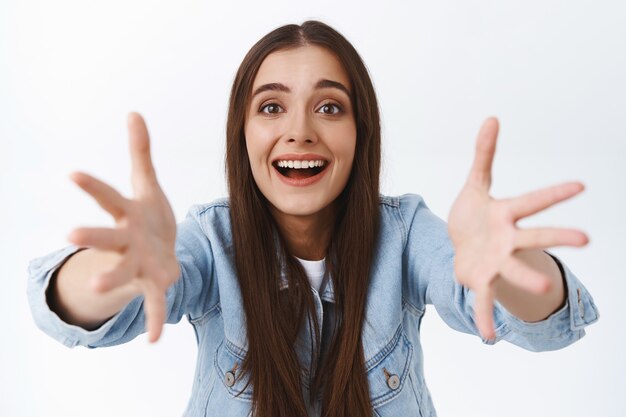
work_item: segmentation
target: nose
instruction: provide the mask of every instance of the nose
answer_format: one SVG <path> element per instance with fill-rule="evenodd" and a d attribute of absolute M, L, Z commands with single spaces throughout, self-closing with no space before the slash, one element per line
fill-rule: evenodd
<path fill-rule="evenodd" d="M 318 139 L 313 123 L 314 123 L 310 116 L 305 111 L 294 111 L 290 117 L 288 126 L 285 137 L 289 143 L 312 144 L 317 143 Z"/>

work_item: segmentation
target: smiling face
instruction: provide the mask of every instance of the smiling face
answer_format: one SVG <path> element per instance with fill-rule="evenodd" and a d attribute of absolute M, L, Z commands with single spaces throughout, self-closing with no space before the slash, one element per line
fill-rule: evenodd
<path fill-rule="evenodd" d="M 272 206 L 272 212 L 277 219 L 287 216 L 307 216 L 328 214 L 332 203 L 345 187 L 351 171 L 356 145 L 356 126 L 350 98 L 350 79 L 337 57 L 329 50 L 316 46 L 304 46 L 293 49 L 277 51 L 267 56 L 260 67 L 253 84 L 251 98 L 247 109 L 244 129 L 248 154 L 254 179 L 260 190 Z"/>

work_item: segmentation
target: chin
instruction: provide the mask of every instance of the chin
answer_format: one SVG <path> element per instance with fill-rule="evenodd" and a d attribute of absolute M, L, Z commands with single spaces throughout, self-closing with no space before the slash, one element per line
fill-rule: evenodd
<path fill-rule="evenodd" d="M 312 215 L 324 210 L 329 205 L 318 201 L 310 201 L 310 199 L 296 197 L 293 199 L 282 199 L 279 203 L 271 202 L 274 208 L 279 212 L 286 215 L 297 216 L 307 216 Z"/>

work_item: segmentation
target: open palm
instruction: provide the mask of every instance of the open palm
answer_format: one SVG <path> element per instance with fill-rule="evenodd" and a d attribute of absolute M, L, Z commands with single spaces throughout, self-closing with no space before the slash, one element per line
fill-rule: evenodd
<path fill-rule="evenodd" d="M 93 287 L 96 291 L 105 292 L 124 285 L 132 286 L 144 295 L 144 304 L 150 341 L 155 342 L 160 336 L 165 319 L 166 303 L 165 295 L 167 290 L 179 277 L 179 268 L 175 253 L 176 224 L 174 215 L 169 203 L 158 182 L 151 158 L 148 132 L 143 118 L 138 113 L 131 113 L 128 118 L 129 140 L 132 168 L 131 178 L 134 194 L 134 199 L 127 199 L 109 185 L 87 174 L 78 172 L 72 174 L 72 180 L 95 199 L 102 208 L 112 215 L 116 223 L 116 228 L 77 228 L 68 237 L 74 244 L 94 248 L 105 251 L 114 251 L 120 255 L 120 262 L 111 270 L 93 279 Z"/>
<path fill-rule="evenodd" d="M 515 252 L 526 249 L 543 249 L 556 246 L 580 246 L 587 243 L 587 236 L 579 230 L 556 228 L 519 229 L 516 224 L 519 219 L 532 215 L 581 192 L 584 188 L 580 182 L 570 182 L 534 191 L 514 198 L 494 199 L 489 194 L 491 182 L 492 163 L 495 153 L 499 122 L 494 118 L 489 118 L 484 123 L 478 135 L 474 162 L 466 182 L 451 209 L 448 221 L 448 231 L 455 250 L 454 267 L 457 281 L 475 293 L 475 322 L 482 336 L 488 339 L 494 339 L 493 308 L 494 299 L 493 282 L 497 279 L 504 279 L 529 292 L 540 294 L 548 291 L 550 281 L 543 273 L 531 267 Z"/>

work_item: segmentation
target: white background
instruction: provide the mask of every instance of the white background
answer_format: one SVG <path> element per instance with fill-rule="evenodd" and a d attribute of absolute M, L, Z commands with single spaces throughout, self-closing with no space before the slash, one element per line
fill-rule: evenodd
<path fill-rule="evenodd" d="M 445 218 L 471 164 L 475 135 L 485 117 L 497 115 L 501 123 L 492 194 L 502 198 L 574 178 L 587 185 L 585 193 L 521 224 L 578 227 L 588 232 L 592 241 L 585 249 L 555 249 L 592 293 L 602 316 L 581 341 L 561 351 L 534 354 L 503 342 L 489 348 L 477 338 L 448 329 L 431 307 L 423 324 L 426 377 L 440 416 L 626 416 L 624 389 L 626 385 L 624 284 L 626 141 L 626 6 L 620 1 L 451 1 L 396 3 L 317 0 L 303 4 L 281 1 L 254 2 L 52 1 L 0 1 L 0 217 L 1 221 L 0 314 L 3 320 L 0 348 L 0 416 L 181 416 L 191 390 L 196 350 L 193 329 L 185 322 L 166 328 L 161 342 L 151 347 L 143 335 L 127 345 L 106 349 L 67 349 L 36 329 L 25 296 L 28 260 L 66 245 L 65 236 L 76 226 L 113 224 L 107 214 L 67 178 L 70 171 L 86 170 L 131 195 L 125 119 L 128 111 L 141 111 L 148 123 L 158 175 L 179 221 L 191 205 L 224 196 L 224 135 L 228 95 L 233 76 L 243 56 L 256 40 L 277 26 L 317 18 L 331 24 L 353 42 L 371 71 L 382 109 L 384 150 L 383 193 L 394 195 L 409 192 L 422 194 L 433 211 Z"/>

